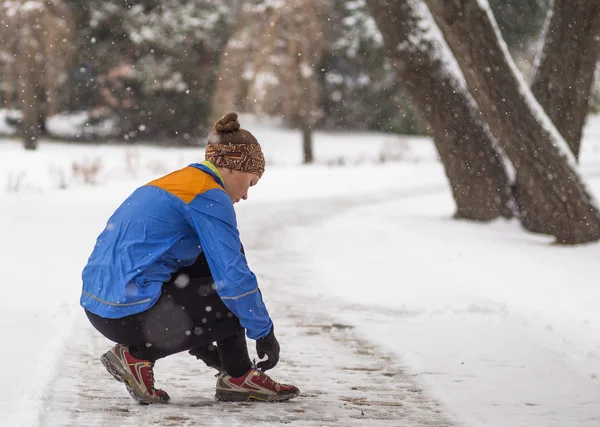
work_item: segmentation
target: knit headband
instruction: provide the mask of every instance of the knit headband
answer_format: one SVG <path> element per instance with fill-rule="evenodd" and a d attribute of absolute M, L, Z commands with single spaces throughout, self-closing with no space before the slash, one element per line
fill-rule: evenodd
<path fill-rule="evenodd" d="M 262 178 L 265 168 L 265 159 L 259 144 L 255 143 L 245 144 L 214 144 L 208 143 L 205 152 L 205 159 L 216 166 L 255 174 Z"/>

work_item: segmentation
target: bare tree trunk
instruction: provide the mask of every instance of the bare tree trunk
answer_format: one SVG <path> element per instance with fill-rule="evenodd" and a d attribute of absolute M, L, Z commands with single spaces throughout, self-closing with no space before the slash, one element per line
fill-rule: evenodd
<path fill-rule="evenodd" d="M 596 64 L 600 54 L 600 0 L 554 0 L 541 57 L 532 85 L 532 91 L 535 96 L 566 141 L 577 159 L 578 158 L 582 133 L 589 107 L 589 103 Z"/>
<path fill-rule="evenodd" d="M 491 130 L 510 159 L 516 171 L 516 199 L 523 224 L 528 230 L 554 235 L 559 243 L 573 244 L 600 240 L 600 215 L 576 170 L 575 160 L 566 143 L 535 99 L 509 55 L 486 0 L 425 0 L 442 30 L 462 69 L 471 92 L 482 110 Z"/>
<path fill-rule="evenodd" d="M 40 132 L 39 122 L 41 110 L 40 105 L 40 98 L 38 95 L 38 89 L 41 82 L 39 70 L 38 56 L 40 55 L 41 47 L 38 36 L 39 32 L 39 25 L 36 25 L 34 13 L 30 13 L 21 22 L 23 26 L 20 30 L 20 33 L 15 45 L 16 49 L 19 54 L 18 60 L 16 61 L 19 77 L 18 83 L 22 117 L 21 133 L 23 140 L 24 148 L 28 150 L 36 150 Z"/>
<path fill-rule="evenodd" d="M 44 78 L 47 102 L 46 112 L 43 122 L 44 127 L 46 117 L 56 114 L 60 111 L 65 103 L 70 88 L 66 83 L 68 79 L 68 71 L 72 66 L 74 55 L 75 31 L 75 19 L 69 7 L 61 0 L 53 0 L 46 3 L 47 10 L 43 18 L 44 29 L 43 44 L 44 53 L 46 60 Z"/>
<path fill-rule="evenodd" d="M 19 81 L 22 118 L 22 123 L 21 132 L 23 140 L 24 148 L 28 150 L 37 150 L 37 142 L 40 136 L 40 129 L 39 124 L 40 110 L 39 99 L 37 95 L 37 91 L 38 79 L 37 79 L 35 55 L 37 51 L 32 40 L 22 40 L 25 42 L 18 45 L 23 48 L 23 52 L 27 52 L 27 56 L 23 55 L 20 62 L 20 76 Z"/>
<path fill-rule="evenodd" d="M 286 56 L 280 68 L 283 72 L 281 76 L 281 82 L 285 89 L 283 96 L 282 110 L 288 123 L 301 130 L 303 139 L 304 164 L 314 161 L 312 131 L 318 119 L 318 92 L 317 67 L 321 59 L 324 49 L 323 36 L 323 28 L 330 4 L 326 2 L 314 0 L 303 0 L 294 2 L 282 2 L 279 11 L 279 24 L 284 36 L 283 40 L 277 40 L 277 44 L 286 48 Z"/>
<path fill-rule="evenodd" d="M 393 4 L 384 0 L 369 0 L 368 4 L 382 34 L 388 57 L 397 72 L 399 81 L 412 98 L 413 104 L 423 121 L 429 124 L 429 129 L 450 182 L 457 208 L 455 217 L 483 221 L 491 220 L 501 216 L 510 217 L 513 211 L 509 208 L 510 194 L 507 175 L 495 147 L 495 140 L 482 119 L 481 112 L 469 93 L 452 56 L 426 7 L 421 2 L 420 7 L 412 0 L 398 0 Z"/>
<path fill-rule="evenodd" d="M 259 111 L 255 111 L 255 102 L 243 102 L 243 97 L 248 97 L 248 83 L 244 78 L 246 67 L 251 66 L 254 73 L 268 61 L 269 56 L 274 53 L 271 45 L 267 43 L 269 34 L 264 31 L 264 22 L 270 23 L 274 21 L 270 12 L 265 12 L 262 17 L 263 21 L 258 19 L 258 15 L 249 4 L 243 7 L 241 2 L 237 2 L 236 6 L 238 19 L 235 30 L 222 50 L 219 60 L 219 66 L 216 74 L 218 77 L 215 84 L 215 88 L 211 102 L 211 112 L 209 120 L 212 124 L 227 112 L 240 110 L 247 111 L 253 111 L 258 114 L 262 113 L 259 105 Z"/>
<path fill-rule="evenodd" d="M 309 164 L 313 163 L 314 159 L 313 146 L 313 135 L 312 128 L 306 125 L 302 125 L 301 128 L 303 140 L 303 164 Z"/>
<path fill-rule="evenodd" d="M 12 102 L 17 91 L 14 84 L 16 77 L 15 67 L 11 64 L 15 61 L 10 55 L 14 50 L 15 39 L 13 33 L 13 28 L 9 20 L 9 15 L 10 5 L 6 2 L 0 2 L 0 102 L 4 108 L 13 108 Z"/>
<path fill-rule="evenodd" d="M 16 99 L 23 116 L 21 131 L 26 149 L 36 149 L 40 134 L 45 131 L 45 122 L 48 115 L 58 111 L 61 99 L 68 93 L 67 77 L 73 53 L 72 46 L 75 30 L 75 22 L 70 10 L 62 0 L 46 0 L 42 2 L 29 2 L 25 0 L 18 0 L 1 6 L 10 11 L 4 19 L 1 34 L 4 49 L 8 49 L 11 61 L 7 65 L 7 74 L 10 80 L 14 80 L 16 84 Z"/>

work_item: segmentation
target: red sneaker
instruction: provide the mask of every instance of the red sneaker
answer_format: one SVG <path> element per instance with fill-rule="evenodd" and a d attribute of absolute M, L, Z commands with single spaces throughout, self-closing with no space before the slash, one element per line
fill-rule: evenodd
<path fill-rule="evenodd" d="M 255 368 L 251 368 L 246 374 L 240 377 L 234 378 L 222 371 L 218 376 L 216 390 L 216 399 L 222 401 L 241 401 L 256 400 L 269 402 L 284 401 L 297 397 L 299 394 L 299 389 L 292 385 L 281 384 L 276 382 L 263 372 Z"/>
<path fill-rule="evenodd" d="M 159 403 L 164 404 L 169 403 L 170 398 L 166 392 L 160 389 L 154 389 L 153 363 L 133 357 L 126 346 L 118 344 L 101 357 L 101 362 L 117 381 L 124 382 L 130 395 L 141 404 L 150 404 Z"/>

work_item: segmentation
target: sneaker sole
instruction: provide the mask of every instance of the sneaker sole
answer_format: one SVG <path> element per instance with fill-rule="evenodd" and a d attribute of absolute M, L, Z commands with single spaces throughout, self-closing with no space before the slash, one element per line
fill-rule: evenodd
<path fill-rule="evenodd" d="M 283 402 L 294 398 L 299 395 L 299 389 L 288 394 L 279 395 L 256 393 L 242 393 L 231 391 L 216 391 L 215 397 L 218 401 L 227 402 L 240 402 L 251 401 L 274 402 Z"/>
<path fill-rule="evenodd" d="M 164 401 L 150 400 L 136 394 L 132 382 L 131 374 L 128 374 L 121 368 L 119 364 L 111 359 L 116 358 L 109 352 L 101 356 L 101 362 L 106 369 L 113 377 L 117 381 L 125 384 L 127 390 L 131 397 L 139 403 L 144 405 L 157 404 L 165 404 L 169 403 L 170 399 Z"/>

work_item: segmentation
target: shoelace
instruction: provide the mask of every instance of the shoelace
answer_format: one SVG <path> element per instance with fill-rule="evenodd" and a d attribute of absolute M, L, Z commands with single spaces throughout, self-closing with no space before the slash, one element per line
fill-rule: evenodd
<path fill-rule="evenodd" d="M 154 363 L 150 363 L 150 369 L 148 375 L 150 383 L 151 391 L 155 392 L 156 390 L 154 386 L 154 378 L 153 373 Z"/>
<path fill-rule="evenodd" d="M 259 373 L 260 376 L 264 376 L 266 378 L 265 381 L 274 385 L 278 384 L 268 375 L 259 368 L 257 367 L 256 360 L 254 359 L 252 364 L 252 368 Z"/>
<path fill-rule="evenodd" d="M 256 370 L 260 373 L 260 375 L 265 377 L 266 379 L 265 381 L 268 383 L 273 385 L 274 386 L 277 384 L 271 377 L 259 369 Z"/>
<path fill-rule="evenodd" d="M 251 368 L 255 371 L 259 373 L 259 376 L 264 377 L 264 381 L 265 381 L 274 385 L 277 385 L 277 382 L 276 382 L 268 375 L 260 369 L 258 368 L 255 359 L 254 361 L 253 359 Z M 226 371 L 218 371 L 213 377 L 217 378 L 222 374 L 228 375 Z"/>
<path fill-rule="evenodd" d="M 278 385 L 277 384 L 272 378 L 257 367 L 256 362 L 257 361 L 253 360 L 251 368 L 255 371 L 259 373 L 259 376 L 264 377 L 264 381 L 265 381 L 274 385 Z M 217 378 L 222 374 L 228 375 L 226 371 L 218 371 L 213 377 Z"/>

